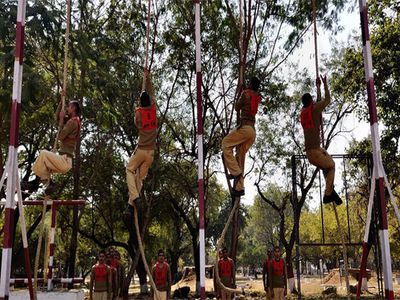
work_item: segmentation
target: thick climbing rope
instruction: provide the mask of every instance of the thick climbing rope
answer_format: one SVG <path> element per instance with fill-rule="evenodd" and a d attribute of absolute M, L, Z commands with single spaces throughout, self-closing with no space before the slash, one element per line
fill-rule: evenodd
<path fill-rule="evenodd" d="M 345 275 L 346 288 L 348 295 L 350 291 L 349 279 L 347 247 L 345 241 L 345 236 L 340 221 L 337 210 L 336 204 L 333 202 L 332 204 L 334 212 L 338 230 L 340 234 L 342 247 L 342 251 L 344 263 Z M 312 14 L 314 29 L 314 42 L 315 58 L 316 78 L 320 79 L 319 78 L 318 50 L 317 34 L 316 9 L 316 1 L 312 0 Z M 322 146 L 325 147 L 324 133 L 323 126 L 323 120 L 321 115 L 320 125 L 321 137 Z M 317 95 L 317 101 L 321 101 L 321 94 L 320 87 L 316 87 L 318 88 Z"/>
<path fill-rule="evenodd" d="M 217 242 L 216 262 L 215 267 L 215 272 L 216 282 L 218 286 L 222 289 L 230 293 L 240 293 L 243 291 L 236 289 L 230 288 L 225 286 L 222 282 L 219 275 L 219 257 L 218 253 L 219 249 L 221 249 L 224 243 L 226 234 L 235 214 L 239 209 L 240 205 L 240 201 L 236 199 L 234 205 L 231 210 L 230 214 L 222 232 L 220 237 Z"/>
<path fill-rule="evenodd" d="M 150 34 L 150 30 L 151 12 L 151 0 L 148 0 L 147 18 L 146 37 L 145 59 L 144 70 L 145 72 L 149 70 L 149 52 Z M 145 86 L 146 80 L 145 76 L 143 77 L 142 90 L 145 90 Z"/>
<path fill-rule="evenodd" d="M 66 7 L 67 12 L 66 23 L 66 29 L 64 37 L 64 50 L 63 73 L 63 85 L 61 93 L 61 111 L 65 111 L 65 103 L 67 86 L 68 64 L 68 56 L 69 44 L 71 13 L 71 0 L 67 0 Z M 41 248 L 43 237 L 45 223 L 47 202 L 50 196 L 46 195 L 43 202 L 42 214 L 38 242 L 35 259 L 34 274 L 34 286 L 35 296 L 36 298 L 37 284 L 37 275 L 38 271 Z M 61 118 L 59 118 L 57 135 L 53 146 L 53 152 L 57 149 L 59 134 L 62 129 L 64 122 Z M 45 273 L 48 269 L 44 269 L 43 272 Z M 46 259 L 43 260 L 46 261 Z"/>
<path fill-rule="evenodd" d="M 136 204 L 135 203 L 133 204 L 134 210 L 134 215 L 135 227 L 138 243 L 139 248 L 142 258 L 143 263 L 147 274 L 148 275 L 151 286 L 157 299 L 157 300 L 161 300 L 157 289 L 147 262 L 145 254 L 141 236 L 140 232 L 139 227 L 138 217 Z"/>

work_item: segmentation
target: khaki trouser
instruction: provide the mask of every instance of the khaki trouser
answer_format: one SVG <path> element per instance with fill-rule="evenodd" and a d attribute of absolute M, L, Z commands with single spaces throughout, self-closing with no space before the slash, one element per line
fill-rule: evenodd
<path fill-rule="evenodd" d="M 226 291 L 222 289 L 221 289 L 220 293 L 221 295 L 221 299 L 224 300 L 231 300 L 232 293 Z"/>
<path fill-rule="evenodd" d="M 158 291 L 157 289 L 156 293 L 158 294 L 158 299 L 154 293 L 153 298 L 155 300 L 166 300 L 168 299 L 167 295 L 167 291 Z"/>
<path fill-rule="evenodd" d="M 150 167 L 154 159 L 154 150 L 147 150 L 138 149 L 131 155 L 130 159 L 126 168 L 127 182 L 129 193 L 129 203 L 133 205 L 133 201 L 139 197 L 140 192 L 142 188 L 143 181 L 147 175 Z"/>
<path fill-rule="evenodd" d="M 267 290 L 266 295 L 266 300 L 272 300 L 271 297 L 269 290 L 268 292 Z"/>
<path fill-rule="evenodd" d="M 274 297 L 273 295 L 272 300 L 284 300 L 285 296 L 284 295 L 284 288 L 273 288 Z"/>
<path fill-rule="evenodd" d="M 256 133 L 253 127 L 248 125 L 244 125 L 233 130 L 223 139 L 222 143 L 223 153 L 225 164 L 230 173 L 235 176 L 242 174 L 234 187 L 237 191 L 244 190 L 244 177 L 243 179 L 245 164 L 245 160 L 246 154 L 254 142 L 256 137 Z M 233 149 L 238 146 L 236 153 L 236 158 L 233 154 Z"/>
<path fill-rule="evenodd" d="M 102 292 L 93 292 L 93 300 L 108 300 L 108 292 L 106 291 Z"/>
<path fill-rule="evenodd" d="M 325 191 L 325 195 L 331 195 L 333 191 L 334 184 L 335 170 L 335 164 L 332 158 L 325 149 L 321 148 L 313 149 L 306 150 L 306 155 L 310 163 L 319 168 L 323 170 L 323 173 L 325 178 L 326 186 Z"/>
<path fill-rule="evenodd" d="M 32 171 L 39 177 L 43 180 L 49 179 L 51 173 L 65 173 L 69 171 L 72 167 L 72 158 L 66 155 L 62 155 L 45 150 L 42 150 L 34 163 L 32 167 Z"/>

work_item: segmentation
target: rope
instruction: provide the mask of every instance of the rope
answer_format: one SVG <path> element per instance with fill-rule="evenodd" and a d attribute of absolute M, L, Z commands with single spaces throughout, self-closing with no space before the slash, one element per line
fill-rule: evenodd
<path fill-rule="evenodd" d="M 61 93 L 61 111 L 65 111 L 65 103 L 67 86 L 68 64 L 68 58 L 69 42 L 70 30 L 71 8 L 71 0 L 67 0 L 67 10 L 66 29 L 64 39 L 65 37 L 64 49 L 64 53 L 63 74 L 63 85 Z M 54 140 L 53 150 L 57 150 L 58 140 L 59 134 L 62 129 L 64 122 L 65 121 L 60 119 L 59 118 L 57 135 L 55 141 Z"/>
<path fill-rule="evenodd" d="M 222 289 L 228 292 L 233 293 L 240 293 L 243 291 L 236 289 L 230 288 L 225 286 L 222 282 L 219 275 L 219 262 L 218 264 L 219 258 L 218 251 L 222 246 L 224 242 L 226 233 L 233 219 L 233 217 L 235 213 L 239 208 L 240 204 L 240 200 L 236 200 L 234 205 L 231 211 L 227 221 L 221 234 L 221 236 L 218 241 L 217 244 L 216 260 L 217 262 L 215 266 L 215 272 L 216 282 L 220 287 Z"/>
<path fill-rule="evenodd" d="M 133 204 L 134 210 L 134 217 L 136 233 L 137 236 L 139 249 L 141 254 L 144 266 L 146 271 L 149 278 L 150 284 L 153 289 L 155 295 L 157 300 L 161 300 L 159 295 L 150 270 L 148 266 L 144 251 L 144 248 L 142 242 L 139 226 L 136 203 Z"/>
<path fill-rule="evenodd" d="M 43 201 L 43 206 L 39 232 L 38 241 L 35 259 L 34 268 L 34 286 L 33 286 L 35 298 L 34 300 L 37 300 L 37 283 L 38 283 L 37 279 L 37 275 L 39 266 L 39 262 L 41 249 L 41 245 L 42 243 L 44 230 L 46 213 L 47 203 L 49 196 L 46 195 Z M 45 272 L 45 270 L 42 271 Z"/>
<path fill-rule="evenodd" d="M 148 0 L 148 5 L 147 20 L 146 37 L 146 41 L 145 60 L 144 71 L 147 71 L 149 67 L 149 51 L 150 29 L 151 11 L 151 0 Z M 145 76 L 143 77 L 142 90 L 145 90 L 145 86 L 146 80 Z"/>
<path fill-rule="evenodd" d="M 336 204 L 334 203 L 332 203 L 334 210 L 336 220 L 337 224 L 337 227 L 341 237 L 341 241 L 343 249 L 343 258 L 344 262 L 345 274 L 346 290 L 348 295 L 349 295 L 350 288 L 349 279 L 348 264 L 347 247 L 345 243 L 345 240 L 342 227 L 341 226 L 337 211 Z"/>

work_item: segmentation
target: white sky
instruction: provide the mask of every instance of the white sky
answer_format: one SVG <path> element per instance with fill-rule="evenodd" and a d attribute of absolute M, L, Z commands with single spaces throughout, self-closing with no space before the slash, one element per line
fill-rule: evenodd
<path fill-rule="evenodd" d="M 335 41 L 330 40 L 331 33 L 320 30 L 318 38 L 319 56 L 328 55 L 331 53 L 331 48 L 339 43 L 346 44 L 351 34 L 355 32 L 360 32 L 359 12 L 356 8 L 353 12 L 349 12 L 345 11 L 342 15 L 338 25 L 343 27 L 345 29 L 335 37 Z M 368 136 L 370 131 L 370 127 L 368 123 L 364 122 L 360 122 L 354 117 L 348 119 L 344 124 L 347 130 L 353 130 L 344 136 L 340 136 L 335 139 L 329 150 L 330 154 L 343 154 L 352 139 L 360 140 Z M 310 72 L 315 72 L 314 49 L 312 27 L 305 37 L 305 41 L 301 47 L 295 50 L 291 57 L 289 58 L 289 62 L 297 63 L 300 69 L 306 68 L 310 70 Z M 257 193 L 256 188 L 254 185 L 255 178 L 248 177 L 245 184 L 246 188 L 246 195 L 242 197 L 242 203 L 248 205 L 252 204 Z M 219 180 L 221 181 L 225 188 L 228 188 L 224 174 L 219 174 Z M 336 173 L 336 179 L 341 177 L 340 171 Z"/>

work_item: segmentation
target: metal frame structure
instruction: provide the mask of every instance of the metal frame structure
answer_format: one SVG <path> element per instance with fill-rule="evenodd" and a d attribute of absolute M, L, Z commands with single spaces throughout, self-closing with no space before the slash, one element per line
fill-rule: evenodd
<path fill-rule="evenodd" d="M 321 242 L 301 243 L 299 234 L 300 226 L 298 226 L 296 234 L 296 265 L 297 273 L 298 299 L 302 299 L 301 290 L 300 257 L 300 247 L 341 247 L 343 243 L 334 243 L 326 242 L 325 239 L 324 216 L 323 211 L 322 196 L 321 179 L 319 176 L 318 180 L 321 211 L 321 223 L 322 227 L 321 238 Z M 347 239 L 346 246 L 359 247 L 363 246 L 363 242 L 353 242 L 351 239 L 350 218 L 349 209 L 349 203 L 346 168 L 346 161 L 352 159 L 366 160 L 367 171 L 370 179 L 371 177 L 373 165 L 372 164 L 371 156 L 363 155 L 333 154 L 332 158 L 337 160 L 340 159 L 343 163 L 343 168 L 344 184 L 345 196 L 346 214 L 348 230 L 347 231 Z M 378 279 L 378 294 L 383 295 L 382 283 L 380 277 L 381 266 L 382 262 L 379 255 L 380 251 L 378 240 L 378 231 L 374 230 L 370 236 L 370 243 L 375 246 L 375 264 L 377 269 Z M 308 159 L 305 155 L 294 155 L 292 158 L 292 186 L 293 196 L 297 196 L 297 161 L 303 161 Z M 360 279 L 362 276 L 362 270 L 360 270 Z M 371 179 L 368 185 L 372 185 Z M 374 222 L 375 227 L 379 225 Z M 379 220 L 376 216 L 376 221 L 379 222 Z M 374 211 L 378 214 L 378 209 Z M 375 203 L 375 207 L 377 207 L 377 203 Z"/>

